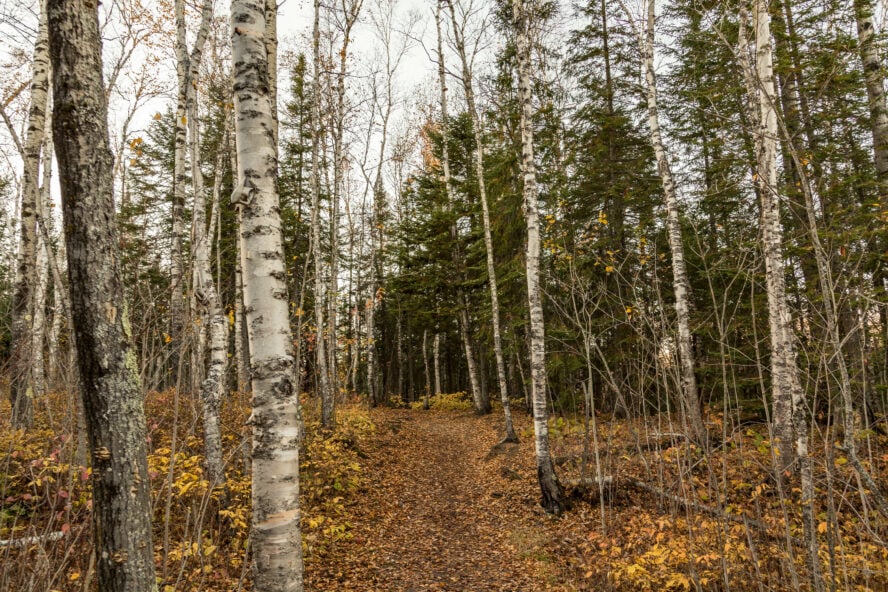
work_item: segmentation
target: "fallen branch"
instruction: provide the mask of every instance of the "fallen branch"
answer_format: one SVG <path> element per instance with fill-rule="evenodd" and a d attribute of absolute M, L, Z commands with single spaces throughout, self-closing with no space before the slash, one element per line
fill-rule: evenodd
<path fill-rule="evenodd" d="M 65 532 L 59 531 L 53 532 L 44 535 L 25 537 L 17 539 L 12 539 L 0 540 L 0 547 L 12 547 L 12 548 L 28 546 L 35 544 L 39 544 L 47 542 L 52 542 L 60 540 L 65 536 Z"/>
<path fill-rule="evenodd" d="M 611 476 L 605 476 L 601 478 L 593 478 L 571 479 L 564 481 L 565 489 L 571 491 L 574 495 L 593 492 L 601 498 L 607 499 L 612 496 L 614 489 L 614 478 Z"/>

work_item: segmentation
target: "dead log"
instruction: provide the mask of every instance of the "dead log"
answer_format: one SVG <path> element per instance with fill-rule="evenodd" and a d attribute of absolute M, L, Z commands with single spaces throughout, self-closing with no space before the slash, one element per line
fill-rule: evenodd
<path fill-rule="evenodd" d="M 61 531 L 57 531 L 43 535 L 24 537 L 16 539 L 12 539 L 0 540 L 0 547 L 9 547 L 13 548 L 22 547 L 49 542 L 52 542 L 60 540 L 65 536 L 65 532 Z"/>

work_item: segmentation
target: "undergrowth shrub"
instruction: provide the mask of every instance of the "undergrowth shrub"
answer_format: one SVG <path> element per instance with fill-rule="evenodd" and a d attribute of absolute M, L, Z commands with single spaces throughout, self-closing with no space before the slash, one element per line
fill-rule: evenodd
<path fill-rule="evenodd" d="M 155 557 L 159 592 L 187 591 L 228 592 L 249 581 L 249 536 L 251 493 L 249 466 L 248 396 L 233 392 L 220 411 L 226 483 L 212 489 L 204 471 L 204 448 L 198 399 L 171 390 L 147 395 L 145 404 L 148 430 L 148 465 L 153 515 Z M 0 590 L 78 592 L 91 589 L 95 582 L 94 566 L 89 562 L 92 548 L 90 470 L 73 462 L 75 446 L 68 396 L 60 394 L 49 396 L 46 405 L 35 406 L 34 428 L 25 432 L 10 429 L 8 401 L 0 399 L 0 540 L 35 537 L 32 544 L 0 546 Z M 349 508 L 363 479 L 360 452 L 363 439 L 375 429 L 365 409 L 345 406 L 337 410 L 336 429 L 322 430 L 313 405 L 304 405 L 306 428 L 301 457 L 300 486 L 304 551 L 307 564 L 321 551 L 350 536 Z"/>
<path fill-rule="evenodd" d="M 429 405 L 431 409 L 446 411 L 469 411 L 473 409 L 473 404 L 471 399 L 467 393 L 463 392 L 452 393 L 436 395 L 429 397 Z M 425 405 L 424 399 L 411 404 L 411 409 L 423 409 Z"/>

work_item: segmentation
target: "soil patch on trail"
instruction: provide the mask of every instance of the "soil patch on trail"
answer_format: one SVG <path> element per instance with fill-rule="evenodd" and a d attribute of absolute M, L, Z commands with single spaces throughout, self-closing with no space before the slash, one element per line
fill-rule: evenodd
<path fill-rule="evenodd" d="M 468 413 L 380 409 L 371 413 L 377 431 L 361 446 L 365 459 L 365 483 L 351 507 L 351 536 L 309 560 L 307 574 L 308 591 L 415 592 L 442 590 L 457 592 L 514 592 L 574 589 L 561 583 L 552 552 L 551 520 L 539 508 L 531 441 L 526 439 L 519 444 L 497 444 L 499 430 L 496 416 L 478 417 Z"/>

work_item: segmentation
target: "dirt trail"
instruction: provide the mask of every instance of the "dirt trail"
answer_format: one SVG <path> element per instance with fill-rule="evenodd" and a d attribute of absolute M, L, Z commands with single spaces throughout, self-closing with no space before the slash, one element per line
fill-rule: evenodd
<path fill-rule="evenodd" d="M 367 483 L 358 503 L 351 509 L 353 520 L 352 538 L 325 552 L 320 561 L 312 561 L 308 571 L 308 591 L 340 590 L 402 592 L 441 590 L 456 592 L 511 592 L 562 589 L 549 566 L 547 519 L 538 508 L 531 463 L 527 463 L 529 440 L 519 445 L 503 445 L 491 452 L 497 441 L 497 422 L 493 417 L 477 418 L 470 414 L 397 410 L 380 410 L 373 413 L 377 431 L 364 446 Z"/>

